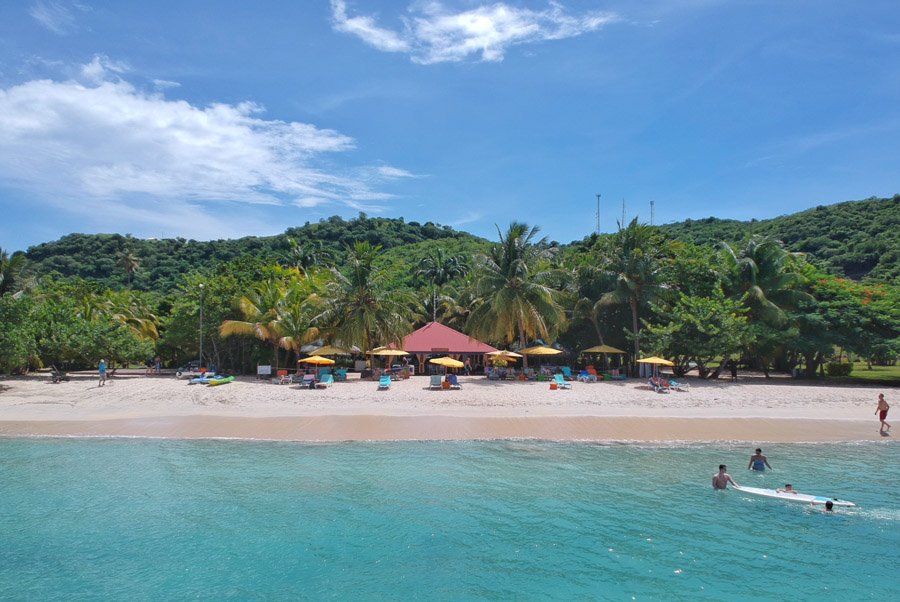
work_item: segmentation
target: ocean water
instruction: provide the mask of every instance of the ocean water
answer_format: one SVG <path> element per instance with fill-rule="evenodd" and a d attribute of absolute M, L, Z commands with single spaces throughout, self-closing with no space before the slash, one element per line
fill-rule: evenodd
<path fill-rule="evenodd" d="M 654 447 L 532 441 L 307 444 L 295 443 L 129 439 L 0 439 L 0 600 L 888 600 L 900 597 L 900 447 L 892 443 L 764 446 L 775 470 L 760 474 L 745 471 L 753 446 L 692 445 Z M 740 484 L 775 488 L 789 481 L 800 491 L 851 499 L 861 507 L 829 516 L 802 504 L 749 498 L 735 491 L 714 491 L 709 484 L 721 461 Z"/>

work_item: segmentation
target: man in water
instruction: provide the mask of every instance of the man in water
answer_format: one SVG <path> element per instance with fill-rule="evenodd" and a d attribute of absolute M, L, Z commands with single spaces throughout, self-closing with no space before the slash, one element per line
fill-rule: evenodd
<path fill-rule="evenodd" d="M 779 493 L 786 493 L 797 494 L 798 492 L 792 489 L 792 485 L 788 483 L 789 484 L 786 484 L 784 489 L 777 489 L 776 492 Z"/>
<path fill-rule="evenodd" d="M 767 466 L 770 470 L 772 468 L 767 461 L 766 456 L 761 454 L 761 449 L 757 447 L 755 455 L 751 456 L 749 466 L 748 464 L 748 469 L 759 471 L 764 471 Z"/>
<path fill-rule="evenodd" d="M 881 422 L 880 432 L 881 436 L 885 434 L 885 425 L 889 431 L 892 426 L 886 422 L 886 418 L 890 406 L 886 402 L 883 394 L 879 394 L 878 399 L 878 406 L 875 413 L 879 414 L 879 418 Z"/>
<path fill-rule="evenodd" d="M 735 487 L 739 487 L 739 486 L 730 475 L 726 473 L 726 465 L 722 464 L 719 467 L 719 472 L 712 477 L 712 484 L 715 489 L 726 489 L 729 482 Z"/>
<path fill-rule="evenodd" d="M 827 513 L 834 513 L 833 506 L 833 501 L 829 500 L 825 502 L 824 508 L 820 510 Z M 810 502 L 811 507 L 818 510 L 814 502 Z"/>

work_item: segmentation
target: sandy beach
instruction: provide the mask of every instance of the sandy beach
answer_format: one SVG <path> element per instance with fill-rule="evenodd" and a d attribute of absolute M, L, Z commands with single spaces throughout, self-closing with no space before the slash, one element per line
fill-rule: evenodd
<path fill-rule="evenodd" d="M 462 390 L 430 390 L 427 376 L 395 381 L 389 390 L 378 390 L 377 383 L 354 376 L 325 389 L 311 390 L 244 377 L 223 386 L 192 385 L 173 376 L 118 375 L 101 389 L 94 376 L 73 376 L 70 382 L 52 383 L 45 377 L 13 377 L 0 380 L 0 436 L 135 436 L 181 438 L 235 438 L 312 441 L 525 438 L 634 442 L 699 441 L 793 442 L 882 440 L 874 411 L 880 387 L 836 385 L 748 375 L 735 382 L 689 380 L 689 392 L 652 393 L 643 381 L 572 383 L 572 389 L 551 391 L 547 382 L 490 381 L 483 377 L 461 377 Z"/>

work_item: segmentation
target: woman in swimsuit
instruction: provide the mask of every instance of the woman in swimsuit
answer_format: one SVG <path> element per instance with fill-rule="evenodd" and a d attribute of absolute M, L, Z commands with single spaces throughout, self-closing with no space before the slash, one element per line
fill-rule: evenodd
<path fill-rule="evenodd" d="M 749 469 L 760 471 L 764 471 L 766 467 L 772 469 L 767 460 L 766 456 L 762 455 L 760 448 L 757 447 L 755 455 L 751 456 L 750 461 L 748 468 Z"/>

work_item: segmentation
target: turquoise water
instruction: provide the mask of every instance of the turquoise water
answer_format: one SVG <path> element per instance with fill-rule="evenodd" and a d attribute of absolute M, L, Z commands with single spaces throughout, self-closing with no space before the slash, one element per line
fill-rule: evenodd
<path fill-rule="evenodd" d="M 310 444 L 126 439 L 0 439 L 0 599 L 45 600 L 361 600 L 726 600 L 761 599 L 830 600 L 897 599 L 900 558 L 900 447 L 893 444 L 765 446 L 764 450 L 776 470 L 760 475 L 745 470 L 752 448 L 706 445 L 663 447 L 536 442 L 463 442 Z M 773 488 L 790 480 L 798 490 L 855 500 L 861 508 L 829 516 L 801 504 L 746 498 L 734 491 L 713 491 L 709 481 L 722 461 L 739 483 Z"/>

